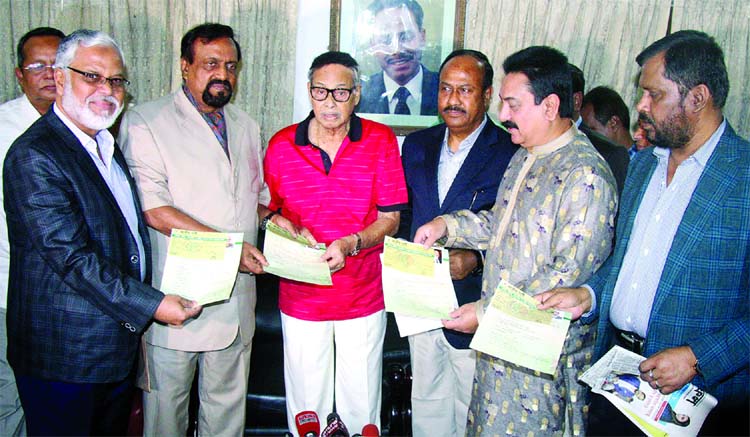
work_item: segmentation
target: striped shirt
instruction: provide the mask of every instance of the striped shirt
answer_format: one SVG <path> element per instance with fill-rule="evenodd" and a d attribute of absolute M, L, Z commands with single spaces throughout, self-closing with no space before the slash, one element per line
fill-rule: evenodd
<path fill-rule="evenodd" d="M 289 220 L 310 230 L 317 241 L 328 245 L 337 239 L 360 231 L 376 221 L 378 211 L 389 212 L 404 209 L 407 203 L 407 193 L 396 139 L 391 129 L 384 125 L 360 118 L 353 114 L 350 121 L 350 129 L 327 172 L 319 148 L 312 145 L 307 134 L 310 121 L 313 117 L 312 112 L 304 122 L 283 129 L 270 140 L 264 164 L 266 178 L 271 194 L 270 210 L 279 210 Z M 347 257 L 345 267 L 332 275 L 333 286 L 322 286 L 281 279 L 279 305 L 284 314 L 300 319 L 313 321 L 350 319 L 369 315 L 384 308 L 379 255 L 383 244 L 361 250 L 360 255 Z"/>

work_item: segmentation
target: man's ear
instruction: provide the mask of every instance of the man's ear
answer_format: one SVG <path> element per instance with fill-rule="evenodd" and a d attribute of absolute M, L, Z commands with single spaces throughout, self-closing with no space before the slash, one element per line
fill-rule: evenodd
<path fill-rule="evenodd" d="M 574 92 L 572 96 L 573 96 L 573 108 L 574 112 L 580 112 L 581 108 L 582 108 L 583 94 L 582 92 Z"/>
<path fill-rule="evenodd" d="M 185 58 L 181 58 L 180 61 L 180 69 L 183 81 L 184 80 L 186 80 L 188 71 L 188 68 L 189 64 Z"/>
<path fill-rule="evenodd" d="M 704 109 L 712 98 L 711 92 L 705 84 L 699 84 L 689 90 L 685 100 L 691 112 L 699 112 Z"/>
<path fill-rule="evenodd" d="M 560 102 L 559 96 L 555 94 L 551 94 L 544 98 L 541 104 L 543 105 L 544 115 L 547 120 L 552 121 L 556 118 L 559 118 L 559 114 Z"/>
<path fill-rule="evenodd" d="M 485 108 L 485 113 L 489 110 L 491 103 L 493 92 L 493 87 L 491 86 L 485 90 L 483 95 Z"/>
<path fill-rule="evenodd" d="M 65 75 L 65 71 L 61 68 L 55 68 L 53 74 L 54 80 L 56 87 L 56 91 L 57 95 L 63 95 L 64 93 Z"/>
<path fill-rule="evenodd" d="M 22 72 L 20 68 L 16 67 L 14 70 L 15 76 L 20 86 L 23 80 L 23 76 Z"/>
<path fill-rule="evenodd" d="M 614 115 L 607 121 L 607 125 L 610 129 L 615 130 L 623 126 L 623 124 L 619 117 L 620 116 Z"/>
<path fill-rule="evenodd" d="M 361 96 L 361 85 L 357 85 L 354 91 L 353 96 L 354 100 L 354 104 L 355 106 L 359 103 Z M 308 92 L 310 86 L 308 82 Z"/>

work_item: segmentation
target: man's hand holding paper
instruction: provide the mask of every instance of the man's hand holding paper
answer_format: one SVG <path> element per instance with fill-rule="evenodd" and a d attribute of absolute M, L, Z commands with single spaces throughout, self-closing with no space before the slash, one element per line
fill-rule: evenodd
<path fill-rule="evenodd" d="M 194 301 L 198 304 L 202 305 L 228 299 L 234 285 L 244 246 L 242 233 L 203 232 L 173 229 L 171 235 L 163 276 L 159 289 L 166 294 L 175 294 Z"/>
<path fill-rule="evenodd" d="M 537 301 L 508 282 L 501 280 L 483 317 L 470 346 L 474 349 L 528 368 L 549 374 L 554 374 L 562 349 L 570 322 L 570 314 L 559 310 L 537 310 Z"/>
<path fill-rule="evenodd" d="M 386 237 L 384 244 L 383 263 L 383 285 L 386 310 L 401 315 L 435 319 L 448 319 L 450 312 L 458 306 L 449 271 L 450 258 L 448 250 L 443 248 L 425 248 L 418 244 Z"/>
<path fill-rule="evenodd" d="M 310 241 L 300 231 L 295 235 L 286 229 L 284 229 L 269 221 L 267 224 L 264 245 L 264 255 L 269 264 L 264 267 L 264 271 L 289 279 L 304 282 L 322 285 L 332 285 L 331 272 L 327 264 L 322 257 L 325 252 L 325 248 L 309 246 Z"/>

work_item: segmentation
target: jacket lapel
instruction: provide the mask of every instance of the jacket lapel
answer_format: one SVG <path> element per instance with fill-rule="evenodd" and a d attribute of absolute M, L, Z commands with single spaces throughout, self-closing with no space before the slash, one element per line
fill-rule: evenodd
<path fill-rule="evenodd" d="M 437 129 L 434 136 L 428 139 L 429 144 L 426 145 L 425 150 L 424 176 L 425 185 L 431 208 L 435 211 L 439 210 L 440 206 L 438 188 L 438 169 L 443 137 L 446 129 Z"/>
<path fill-rule="evenodd" d="M 112 205 L 119 208 L 115 199 L 92 159 L 78 139 L 54 112 L 51 110 L 45 115 L 53 130 L 61 139 L 60 143 L 69 149 L 73 156 L 78 168 L 91 180 L 93 184 Z"/>
<path fill-rule="evenodd" d="M 174 94 L 174 104 L 179 115 L 180 130 L 187 132 L 191 132 L 191 136 L 197 137 L 196 142 L 204 144 L 209 148 L 214 148 L 213 153 L 219 153 L 226 161 L 226 156 L 219 142 L 208 124 L 198 111 L 188 99 L 180 87 Z M 231 158 L 231 150 L 232 144 L 238 142 L 231 137 L 231 129 L 227 126 L 228 138 L 228 145 Z M 228 125 L 230 121 L 225 108 L 225 115 Z"/>
<path fill-rule="evenodd" d="M 711 220 L 724 205 L 724 199 L 728 191 L 735 183 L 737 172 L 732 171 L 737 163 L 738 156 L 735 150 L 736 145 L 733 140 L 735 135 L 728 123 L 726 129 L 708 162 L 691 198 L 675 235 L 656 294 L 651 314 L 658 312 L 659 308 L 665 301 L 674 283 L 681 273 L 681 267 L 689 257 L 695 246 L 705 234 L 705 230 L 710 224 Z"/>
<path fill-rule="evenodd" d="M 497 133 L 491 126 L 492 121 L 488 119 L 486 124 L 479 136 L 476 140 L 455 178 L 448 192 L 441 208 L 441 214 L 445 212 L 452 211 L 458 208 L 452 206 L 452 202 L 462 193 L 474 186 L 474 179 L 489 162 L 487 158 L 491 152 L 492 148 L 496 146 L 499 140 Z"/>

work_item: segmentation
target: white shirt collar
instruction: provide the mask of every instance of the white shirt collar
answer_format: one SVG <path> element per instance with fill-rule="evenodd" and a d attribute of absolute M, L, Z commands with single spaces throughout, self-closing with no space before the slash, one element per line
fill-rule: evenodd
<path fill-rule="evenodd" d="M 423 71 L 420 64 L 418 72 L 404 87 L 408 90 L 410 94 L 416 101 L 421 102 Z M 393 99 L 395 93 L 401 85 L 399 85 L 383 71 L 383 76 L 386 94 L 389 104 Z"/>
<path fill-rule="evenodd" d="M 106 167 L 109 169 L 114 151 L 114 138 L 107 129 L 103 129 L 97 132 L 95 139 L 91 137 L 80 129 L 67 115 L 60 110 L 56 102 L 52 104 L 54 112 L 76 137 L 80 143 L 93 159 L 98 160 L 97 143 L 101 152 Z"/>

